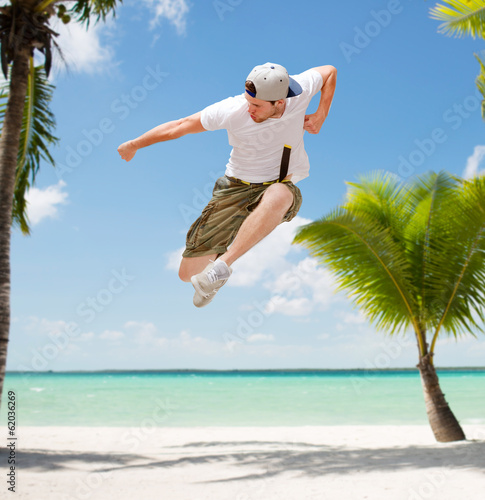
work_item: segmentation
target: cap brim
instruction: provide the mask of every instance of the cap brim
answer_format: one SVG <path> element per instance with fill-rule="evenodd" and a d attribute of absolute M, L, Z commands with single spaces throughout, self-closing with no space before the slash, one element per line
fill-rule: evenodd
<path fill-rule="evenodd" d="M 300 95 L 302 92 L 302 88 L 298 82 L 291 77 L 289 77 L 289 87 L 287 97 L 294 97 Z"/>

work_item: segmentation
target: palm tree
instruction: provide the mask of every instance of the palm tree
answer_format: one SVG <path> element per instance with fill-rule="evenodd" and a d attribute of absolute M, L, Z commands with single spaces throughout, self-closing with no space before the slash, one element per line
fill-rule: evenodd
<path fill-rule="evenodd" d="M 457 338 L 463 334 L 476 335 L 484 321 L 485 289 L 485 177 L 477 177 L 468 181 L 460 180 L 445 172 L 425 174 L 405 184 L 389 173 L 376 173 L 360 179 L 360 183 L 350 183 L 345 203 L 323 218 L 301 228 L 294 241 L 307 247 L 312 255 L 334 272 L 341 289 L 348 291 L 351 299 L 377 328 L 392 335 L 411 329 L 416 337 L 419 355 L 418 367 L 422 381 L 427 415 L 436 439 L 443 442 L 466 439 L 463 431 L 449 407 L 441 390 L 434 363 L 435 350 L 438 339 L 447 334 Z"/>
<path fill-rule="evenodd" d="M 2 124 L 0 143 L 0 399 L 3 390 L 10 322 L 10 236 L 12 223 L 19 225 L 24 233 L 30 232 L 26 215 L 25 193 L 33 181 L 42 159 L 49 163 L 54 164 L 47 148 L 58 140 L 53 136 L 54 118 L 48 107 L 53 88 L 47 81 L 52 59 L 52 48 L 56 46 L 55 39 L 57 35 L 48 24 L 53 16 L 58 16 L 65 24 L 72 20 L 87 25 L 92 20 L 96 22 L 114 12 L 116 5 L 123 0 L 12 0 L 5 5 L 0 6 L 0 21 L 1 67 L 8 84 L 0 97 L 0 120 Z M 33 57 L 36 50 L 44 55 L 44 67 L 34 67 Z"/>
<path fill-rule="evenodd" d="M 485 39 L 485 0 L 443 0 L 445 4 L 438 4 L 430 10 L 430 17 L 444 22 L 438 27 L 438 31 L 447 35 L 461 36 L 468 35 Z M 484 98 L 482 102 L 482 118 L 485 119 L 485 68 L 483 56 L 475 54 L 480 64 L 481 71 L 476 80 L 476 85 Z"/>

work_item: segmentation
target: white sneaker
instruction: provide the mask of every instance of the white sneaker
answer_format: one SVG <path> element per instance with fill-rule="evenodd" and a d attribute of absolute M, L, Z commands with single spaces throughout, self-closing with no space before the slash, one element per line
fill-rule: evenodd
<path fill-rule="evenodd" d="M 193 302 L 196 307 L 203 307 L 211 302 L 219 289 L 225 284 L 232 273 L 232 270 L 224 261 L 218 260 L 214 262 L 212 260 L 202 272 L 191 277 L 191 281 L 195 289 L 195 292 Z"/>

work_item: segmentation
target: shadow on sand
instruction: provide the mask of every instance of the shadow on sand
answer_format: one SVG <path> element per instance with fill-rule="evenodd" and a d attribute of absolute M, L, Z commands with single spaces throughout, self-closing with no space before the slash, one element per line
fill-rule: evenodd
<path fill-rule="evenodd" d="M 62 452 L 55 452 L 44 450 L 23 450 L 19 453 L 23 470 L 49 471 L 64 469 L 79 469 L 82 462 L 84 471 L 87 463 L 90 471 L 99 473 L 132 471 L 141 468 L 172 468 L 190 465 L 213 464 L 234 468 L 235 476 L 216 481 L 225 482 L 267 478 L 290 472 L 309 477 L 321 476 L 327 474 L 345 474 L 349 472 L 378 472 L 404 470 L 408 468 L 424 470 L 437 467 L 445 467 L 449 469 L 478 469 L 485 474 L 485 441 L 467 441 L 450 444 L 427 446 L 384 447 L 372 449 L 322 445 L 318 445 L 302 442 L 261 441 L 207 442 L 188 443 L 182 446 L 165 447 L 149 454 L 92 453 L 68 451 Z M 238 465 L 253 468 L 262 472 L 237 476 Z M 7 454 L 3 449 L 0 460 L 5 463 Z"/>

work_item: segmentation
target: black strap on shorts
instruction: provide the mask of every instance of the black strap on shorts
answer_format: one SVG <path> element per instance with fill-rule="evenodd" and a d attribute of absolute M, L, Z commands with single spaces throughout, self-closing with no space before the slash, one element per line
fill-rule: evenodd
<path fill-rule="evenodd" d="M 279 182 L 283 181 L 287 175 L 288 171 L 289 162 L 291 151 L 291 146 L 287 145 L 285 145 L 283 150 L 281 162 L 280 167 L 280 171 Z"/>

